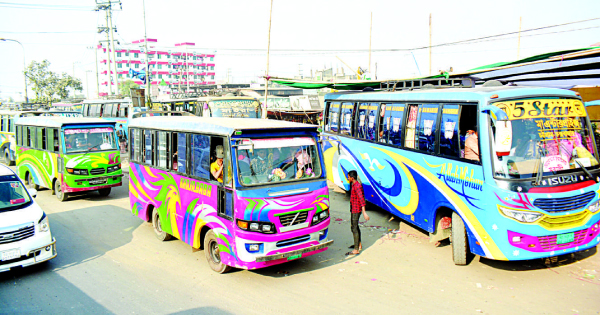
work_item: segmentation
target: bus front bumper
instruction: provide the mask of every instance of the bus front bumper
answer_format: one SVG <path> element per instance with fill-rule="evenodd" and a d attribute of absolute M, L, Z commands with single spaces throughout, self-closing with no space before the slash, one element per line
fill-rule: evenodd
<path fill-rule="evenodd" d="M 330 241 L 317 245 L 306 248 L 299 250 L 278 254 L 269 255 L 261 256 L 256 257 L 256 262 L 265 262 L 277 260 L 299 255 L 310 252 L 315 251 L 329 247 L 335 241 L 331 240 Z"/>

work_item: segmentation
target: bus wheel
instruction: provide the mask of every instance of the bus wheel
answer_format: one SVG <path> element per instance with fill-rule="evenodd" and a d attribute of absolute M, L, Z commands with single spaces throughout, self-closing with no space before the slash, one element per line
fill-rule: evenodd
<path fill-rule="evenodd" d="M 162 229 L 158 212 L 157 208 L 153 208 L 152 217 L 152 223 L 156 237 L 161 241 L 165 241 L 169 240 L 173 237 L 172 236 L 164 231 Z"/>
<path fill-rule="evenodd" d="M 100 195 L 100 196 L 105 197 L 109 195 L 111 191 L 111 188 L 110 187 L 108 188 L 99 189 L 98 191 Z"/>
<path fill-rule="evenodd" d="M 29 173 L 28 177 L 28 181 L 29 187 L 34 189 L 39 190 L 40 185 L 35 184 L 32 174 L 33 173 Z"/>
<path fill-rule="evenodd" d="M 54 184 L 54 191 L 56 196 L 58 200 L 62 202 L 68 199 L 67 193 L 63 192 L 62 190 L 62 186 L 59 180 L 56 180 Z"/>
<path fill-rule="evenodd" d="M 212 270 L 216 272 L 221 274 L 227 272 L 232 268 L 229 266 L 224 264 L 221 260 L 220 252 L 217 239 L 213 231 L 209 230 L 205 236 L 204 243 L 204 248 L 205 256 Z"/>
<path fill-rule="evenodd" d="M 468 249 L 468 242 L 467 235 L 464 223 L 460 216 L 456 212 L 452 212 L 452 223 L 451 238 L 453 258 L 455 265 L 467 265 Z"/>
<path fill-rule="evenodd" d="M 9 166 L 11 166 L 13 164 L 10 158 L 10 155 L 8 149 L 5 149 L 4 152 L 4 163 Z"/>

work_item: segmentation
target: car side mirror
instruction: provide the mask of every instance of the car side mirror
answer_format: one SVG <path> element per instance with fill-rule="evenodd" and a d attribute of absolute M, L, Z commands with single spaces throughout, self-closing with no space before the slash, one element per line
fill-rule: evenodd
<path fill-rule="evenodd" d="M 34 198 L 36 198 L 37 194 L 37 190 L 32 188 L 27 188 L 27 190 L 30 196 Z"/>

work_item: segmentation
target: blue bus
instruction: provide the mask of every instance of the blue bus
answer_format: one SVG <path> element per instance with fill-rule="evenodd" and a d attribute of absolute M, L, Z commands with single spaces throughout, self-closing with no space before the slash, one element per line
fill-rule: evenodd
<path fill-rule="evenodd" d="M 429 233 L 431 242 L 451 238 L 454 264 L 466 265 L 474 254 L 494 260 L 522 260 L 551 257 L 595 247 L 600 241 L 599 167 L 597 150 L 590 122 L 580 97 L 573 91 L 546 88 L 493 86 L 483 87 L 433 89 L 393 92 L 332 93 L 325 96 L 324 129 L 324 155 L 329 180 L 345 190 L 349 189 L 347 172 L 356 169 L 363 184 L 366 200 L 397 217 Z"/>
<path fill-rule="evenodd" d="M 115 100 L 84 100 L 82 107 L 82 113 L 83 117 L 103 118 L 107 120 L 116 122 L 117 132 L 121 130 L 124 132 L 127 139 L 129 138 L 128 129 L 129 120 L 132 118 L 133 114 L 146 111 L 148 109 L 144 107 L 133 107 L 130 99 L 117 99 Z"/>

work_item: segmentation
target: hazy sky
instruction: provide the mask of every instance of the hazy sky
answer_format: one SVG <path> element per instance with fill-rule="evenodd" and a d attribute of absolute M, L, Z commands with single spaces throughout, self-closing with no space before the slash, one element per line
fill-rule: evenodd
<path fill-rule="evenodd" d="M 516 34 L 490 38 L 484 41 L 432 48 L 432 73 L 452 68 L 457 72 L 496 62 L 516 60 L 519 53 L 521 58 L 551 51 L 585 47 L 600 42 L 600 19 L 554 27 L 549 26 L 600 18 L 600 0 L 573 0 L 437 1 L 403 1 L 305 0 L 301 1 L 273 0 L 270 69 L 271 76 L 292 77 L 302 69 L 304 75 L 323 67 L 346 68 L 338 57 L 354 68 L 369 68 L 369 38 L 370 18 L 372 12 L 371 67 L 379 79 L 409 77 L 429 74 L 429 49 L 409 50 L 429 45 L 429 15 L 432 14 L 432 44 L 437 45 L 519 31 L 519 18 L 522 17 L 520 53 Z M 171 46 L 175 43 L 187 41 L 196 43 L 196 47 L 216 52 L 216 80 L 225 79 L 229 68 L 234 83 L 258 80 L 265 72 L 270 0 L 218 1 L 146 0 L 147 36 L 158 40 L 158 45 Z M 85 89 L 89 84 L 90 96 L 96 93 L 94 51 L 85 47 L 95 46 L 106 35 L 97 33 L 97 27 L 106 25 L 104 12 L 94 12 L 95 2 L 88 0 L 9 0 L 0 3 L 0 37 L 16 39 L 24 44 L 26 61 L 49 59 L 53 71 L 66 72 L 81 79 Z M 0 98 L 22 98 L 23 84 L 23 55 L 19 44 L 0 41 Z M 142 0 L 122 0 L 122 11 L 114 12 L 113 24 L 117 27 L 116 39 L 124 44 L 144 37 Z M 396 48 L 401 51 L 382 51 Z"/>

